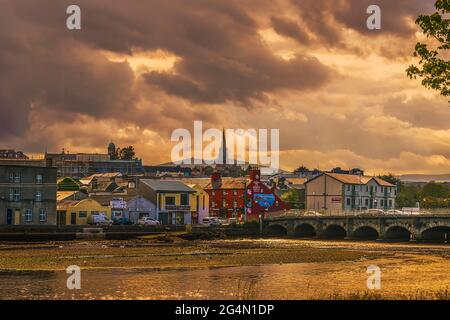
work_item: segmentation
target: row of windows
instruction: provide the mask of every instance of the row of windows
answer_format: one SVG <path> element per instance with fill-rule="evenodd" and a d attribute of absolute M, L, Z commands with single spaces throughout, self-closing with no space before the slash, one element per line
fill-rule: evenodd
<path fill-rule="evenodd" d="M 9 201 L 12 201 L 17 202 L 21 201 L 21 194 L 20 189 L 10 189 L 9 192 Z M 41 202 L 43 198 L 43 195 L 41 190 L 37 190 L 35 196 L 35 201 L 37 202 Z"/>
<path fill-rule="evenodd" d="M 385 191 L 388 193 L 394 193 L 395 195 L 395 187 L 387 187 L 381 186 L 380 188 L 377 186 L 370 186 L 370 192 L 378 192 L 380 189 L 380 192 L 384 193 Z M 369 186 L 367 185 L 363 186 L 355 185 L 347 185 L 347 191 L 362 191 L 369 192 Z"/>
<path fill-rule="evenodd" d="M 9 182 L 12 183 L 20 183 L 21 181 L 21 177 L 20 173 L 15 173 L 11 172 L 9 175 Z M 38 184 L 42 184 L 43 180 L 43 178 L 41 174 L 37 174 L 35 177 L 35 183 Z"/>
<path fill-rule="evenodd" d="M 222 203 L 222 207 L 228 207 L 227 205 L 227 201 L 225 200 L 223 200 Z M 238 206 L 238 205 L 237 201 L 233 201 L 233 208 L 237 208 Z M 216 207 L 217 203 L 214 201 L 212 201 L 211 205 L 214 209 Z"/>
<path fill-rule="evenodd" d="M 361 200 L 361 205 L 367 207 L 369 207 L 369 199 L 365 198 L 366 199 L 359 199 L 359 198 L 354 199 L 350 198 L 346 198 L 346 205 L 349 206 L 354 205 L 359 206 L 360 204 L 360 200 Z M 391 199 L 389 199 L 386 203 L 384 199 L 380 199 L 379 201 L 375 200 L 374 201 L 372 206 L 376 208 L 379 204 L 379 207 L 385 207 L 385 203 L 388 207 L 392 207 L 393 205 L 393 200 Z"/>
<path fill-rule="evenodd" d="M 226 196 L 228 192 L 228 194 L 233 194 L 231 195 L 237 196 L 238 194 L 237 190 L 227 191 L 228 190 L 223 190 L 222 192 L 223 196 Z M 213 197 L 214 196 L 216 195 L 216 191 L 212 190 L 214 191 L 211 192 Z"/>
<path fill-rule="evenodd" d="M 23 216 L 24 221 L 27 222 L 32 222 L 33 220 L 33 210 L 31 209 L 25 209 Z M 47 213 L 45 209 L 44 208 L 40 208 L 39 211 L 39 222 L 46 222 L 47 220 Z"/>
<path fill-rule="evenodd" d="M 181 194 L 180 197 L 180 205 L 189 205 L 189 195 L 187 194 Z M 165 205 L 174 205 L 176 204 L 175 197 L 171 196 L 166 196 L 165 199 Z"/>

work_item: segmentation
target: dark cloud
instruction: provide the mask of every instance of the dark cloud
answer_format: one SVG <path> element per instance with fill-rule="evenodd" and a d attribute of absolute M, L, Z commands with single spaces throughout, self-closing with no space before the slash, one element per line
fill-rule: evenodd
<path fill-rule="evenodd" d="M 416 127 L 426 128 L 440 130 L 448 130 L 450 126 L 450 109 L 448 106 L 448 102 L 444 99 L 430 99 L 421 97 L 417 97 L 412 99 L 406 99 L 406 97 L 394 98 L 388 100 L 384 105 L 384 112 L 388 115 L 395 117 L 400 120 L 407 122 Z"/>
<path fill-rule="evenodd" d="M 271 22 L 274 29 L 278 33 L 290 37 L 298 41 L 299 43 L 306 44 L 309 42 L 309 37 L 308 35 L 297 22 L 292 20 L 281 17 L 275 17 L 275 16 L 271 18 Z"/>

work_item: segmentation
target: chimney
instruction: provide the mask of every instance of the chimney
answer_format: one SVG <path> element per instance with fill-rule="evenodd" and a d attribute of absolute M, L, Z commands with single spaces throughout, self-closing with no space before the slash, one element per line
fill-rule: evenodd
<path fill-rule="evenodd" d="M 214 189 L 220 187 L 221 183 L 221 173 L 217 171 L 214 171 L 211 176 L 211 183 Z"/>
<path fill-rule="evenodd" d="M 251 168 L 249 173 L 250 177 L 250 180 L 253 181 L 260 181 L 260 169 L 258 168 Z"/>

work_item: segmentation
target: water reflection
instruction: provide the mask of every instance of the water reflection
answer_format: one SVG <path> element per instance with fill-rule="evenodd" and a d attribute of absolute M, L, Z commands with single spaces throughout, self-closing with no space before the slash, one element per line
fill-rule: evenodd
<path fill-rule="evenodd" d="M 449 246 L 439 246 L 429 247 L 404 244 L 357 243 L 331 242 L 305 242 L 286 240 L 264 241 L 243 241 L 240 245 L 257 246 L 294 246 L 298 245 L 331 248 L 351 247 L 357 249 L 384 251 L 391 253 L 378 259 L 339 262 L 286 264 L 213 268 L 186 270 L 156 271 L 149 269 L 128 269 L 82 270 L 81 279 L 81 290 L 67 290 L 66 283 L 68 275 L 63 271 L 0 271 L 0 299 L 250 299 L 304 299 L 319 298 L 336 293 L 349 293 L 366 290 L 367 266 L 374 264 L 380 266 L 382 273 L 382 294 L 398 295 L 417 292 L 419 290 L 438 290 L 450 288 L 449 261 Z M 218 241 L 217 246 L 227 245 L 227 242 Z"/>

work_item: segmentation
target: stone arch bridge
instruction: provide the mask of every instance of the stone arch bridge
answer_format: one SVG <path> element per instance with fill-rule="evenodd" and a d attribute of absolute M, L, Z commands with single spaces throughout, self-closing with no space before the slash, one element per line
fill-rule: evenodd
<path fill-rule="evenodd" d="M 405 240 L 416 240 L 445 241 L 450 240 L 450 215 L 426 215 L 421 216 L 327 216 L 311 217 L 305 216 L 281 217 L 265 218 L 264 230 L 266 234 L 278 236 L 290 236 L 302 238 L 345 239 L 380 239 Z"/>

